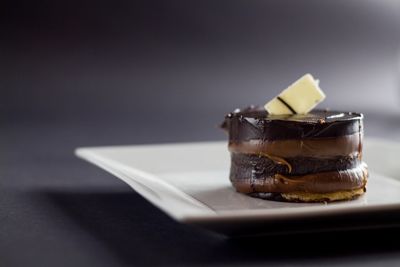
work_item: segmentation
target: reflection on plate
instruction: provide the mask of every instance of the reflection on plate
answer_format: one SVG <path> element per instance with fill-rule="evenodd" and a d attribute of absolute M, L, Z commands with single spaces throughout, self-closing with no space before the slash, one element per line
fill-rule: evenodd
<path fill-rule="evenodd" d="M 367 194 L 355 200 L 328 204 L 320 203 L 309 204 L 277 202 L 252 198 L 234 191 L 228 179 L 229 157 L 225 142 L 213 142 L 155 145 L 79 148 L 75 153 L 80 157 L 108 171 L 124 181 L 140 194 L 156 206 L 178 221 L 195 225 L 226 235 L 248 235 L 285 233 L 303 231 L 318 231 L 373 227 L 381 227 L 397 225 L 400 220 L 400 191 L 400 183 L 397 172 L 399 168 L 394 160 L 400 152 L 400 144 L 368 139 L 365 142 L 364 155 L 365 161 L 369 164 L 370 174 Z"/>

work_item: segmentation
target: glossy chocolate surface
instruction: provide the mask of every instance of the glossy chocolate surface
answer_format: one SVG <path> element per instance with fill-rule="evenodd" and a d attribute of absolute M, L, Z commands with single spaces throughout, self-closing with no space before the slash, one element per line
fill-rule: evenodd
<path fill-rule="evenodd" d="M 320 110 L 316 110 L 304 115 L 269 115 L 263 108 L 253 106 L 242 110 L 236 110 L 226 116 L 222 128 L 229 133 L 229 150 L 231 154 L 231 162 L 230 179 L 237 191 L 249 194 L 256 193 L 279 193 L 298 192 L 325 193 L 362 188 L 366 185 L 368 175 L 367 166 L 362 161 L 363 115 L 358 113 Z"/>
<path fill-rule="evenodd" d="M 350 112 L 344 112 L 321 110 L 316 110 L 304 115 L 270 115 L 261 107 L 251 106 L 242 110 L 237 110 L 227 115 L 221 127 L 228 132 L 230 141 L 244 141 L 257 139 L 262 140 L 295 139 L 308 139 L 324 137 L 334 137 L 353 134 L 361 132 L 363 127 L 362 121 L 363 117 L 362 114 Z"/>
<path fill-rule="evenodd" d="M 328 193 L 342 191 L 346 191 L 355 189 L 364 188 L 367 182 L 368 173 L 366 165 L 363 163 L 355 168 L 337 171 L 312 173 L 296 176 L 286 176 L 281 174 L 277 174 L 261 179 L 252 179 L 251 177 L 244 179 L 231 179 L 232 183 L 239 192 L 246 193 L 256 193 L 260 192 L 277 193 L 303 192 L 316 193 Z"/>
<path fill-rule="evenodd" d="M 267 157 L 251 154 L 231 153 L 231 179 L 243 179 L 247 178 L 258 179 L 265 179 L 266 177 L 270 177 L 278 173 L 287 176 L 297 176 L 312 173 L 337 171 L 356 168 L 361 162 L 357 157 L 351 156 L 344 156 L 333 157 L 329 159 L 324 159 L 305 157 L 284 158 L 284 161 L 278 162 Z"/>

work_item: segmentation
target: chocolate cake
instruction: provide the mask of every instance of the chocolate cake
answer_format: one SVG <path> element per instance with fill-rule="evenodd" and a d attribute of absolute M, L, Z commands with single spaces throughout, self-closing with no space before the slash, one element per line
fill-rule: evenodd
<path fill-rule="evenodd" d="M 226 116 L 222 126 L 229 134 L 229 149 L 231 156 L 230 181 L 237 191 L 254 196 L 268 199 L 292 201 L 310 202 L 333 201 L 351 199 L 361 195 L 365 192 L 368 174 L 366 163 L 362 161 L 363 115 L 358 113 L 321 110 L 314 110 L 306 114 L 274 115 L 269 114 L 264 108 L 252 106 L 243 110 L 236 110 Z"/>

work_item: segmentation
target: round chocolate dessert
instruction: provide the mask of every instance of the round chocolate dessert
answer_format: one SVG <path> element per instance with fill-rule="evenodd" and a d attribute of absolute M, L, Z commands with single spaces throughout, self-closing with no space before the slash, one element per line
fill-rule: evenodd
<path fill-rule="evenodd" d="M 231 156 L 230 180 L 237 191 L 257 197 L 269 199 L 304 202 L 313 202 L 334 201 L 351 199 L 364 194 L 368 176 L 367 166 L 362 160 L 363 115 L 358 113 L 321 110 L 315 110 L 307 114 L 283 115 L 271 115 L 261 107 L 252 106 L 243 110 L 236 110 L 226 116 L 222 126 L 229 134 L 229 149 Z"/>

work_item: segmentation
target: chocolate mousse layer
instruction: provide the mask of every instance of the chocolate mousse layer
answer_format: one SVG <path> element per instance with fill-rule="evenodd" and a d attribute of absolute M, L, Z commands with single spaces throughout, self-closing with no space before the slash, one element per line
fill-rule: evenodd
<path fill-rule="evenodd" d="M 261 107 L 252 106 L 243 110 L 236 110 L 226 116 L 222 126 L 229 134 L 229 149 L 231 153 L 231 162 L 230 179 L 237 191 L 250 194 L 257 193 L 280 193 L 295 192 L 326 193 L 364 188 L 368 177 L 367 167 L 362 161 L 363 117 L 360 113 L 316 110 L 304 115 L 270 115 Z"/>

